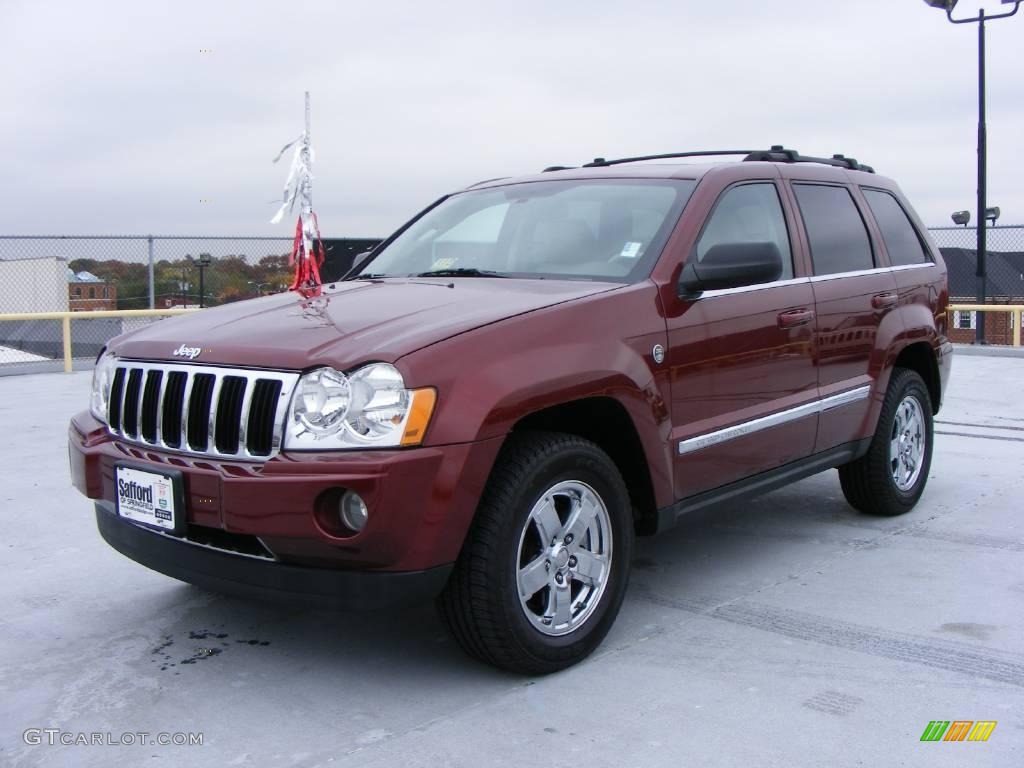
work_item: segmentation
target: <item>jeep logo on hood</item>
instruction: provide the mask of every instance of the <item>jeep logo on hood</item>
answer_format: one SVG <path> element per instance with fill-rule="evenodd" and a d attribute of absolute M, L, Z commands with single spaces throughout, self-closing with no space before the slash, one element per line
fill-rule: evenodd
<path fill-rule="evenodd" d="M 192 360 L 199 356 L 202 351 L 202 347 L 190 347 L 183 344 L 172 352 L 172 356 L 181 357 L 185 357 Z"/>

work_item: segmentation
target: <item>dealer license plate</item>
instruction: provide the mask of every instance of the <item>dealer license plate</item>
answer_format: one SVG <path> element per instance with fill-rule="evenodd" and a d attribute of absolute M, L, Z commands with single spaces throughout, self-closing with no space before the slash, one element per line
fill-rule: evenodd
<path fill-rule="evenodd" d="M 177 508 L 174 481 L 172 476 L 121 466 L 115 467 L 115 495 L 117 512 L 121 516 L 131 520 L 164 529 L 173 530 L 177 527 L 177 516 L 183 512 Z"/>

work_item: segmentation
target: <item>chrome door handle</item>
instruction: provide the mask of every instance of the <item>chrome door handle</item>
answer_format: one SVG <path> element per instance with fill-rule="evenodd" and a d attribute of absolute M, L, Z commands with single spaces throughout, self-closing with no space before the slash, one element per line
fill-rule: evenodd
<path fill-rule="evenodd" d="M 872 296 L 871 304 L 874 309 L 885 309 L 896 305 L 898 301 L 897 295 L 892 293 L 883 293 Z"/>
<path fill-rule="evenodd" d="M 809 323 L 813 320 L 814 316 L 813 311 L 806 309 L 801 309 L 784 312 L 778 315 L 778 326 L 783 329 L 795 327 Z"/>

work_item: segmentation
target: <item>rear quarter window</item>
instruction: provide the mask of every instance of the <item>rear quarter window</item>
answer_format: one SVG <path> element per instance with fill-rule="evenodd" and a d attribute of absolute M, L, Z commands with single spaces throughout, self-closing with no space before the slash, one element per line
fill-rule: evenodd
<path fill-rule="evenodd" d="M 865 224 L 851 194 L 845 187 L 798 183 L 793 186 L 809 241 L 815 276 L 870 269 L 875 266 L 872 247 Z"/>
<path fill-rule="evenodd" d="M 930 260 L 920 237 L 903 208 L 895 197 L 887 192 L 869 189 L 861 189 L 881 232 L 892 266 L 908 265 L 926 263 Z"/>

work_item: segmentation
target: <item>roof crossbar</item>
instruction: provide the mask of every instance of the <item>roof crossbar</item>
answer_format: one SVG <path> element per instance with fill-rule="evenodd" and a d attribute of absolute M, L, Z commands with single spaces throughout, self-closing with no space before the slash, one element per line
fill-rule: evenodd
<path fill-rule="evenodd" d="M 748 155 L 755 150 L 714 150 L 710 151 L 695 151 L 632 157 L 608 160 L 604 158 L 596 158 L 591 162 L 585 164 L 581 167 L 600 167 L 650 160 L 711 156 L 742 155 Z"/>

